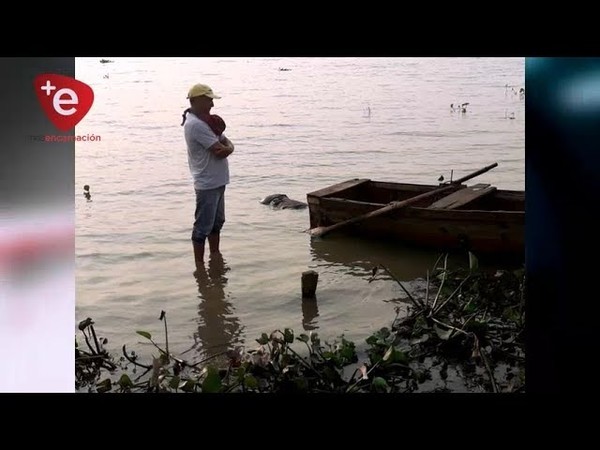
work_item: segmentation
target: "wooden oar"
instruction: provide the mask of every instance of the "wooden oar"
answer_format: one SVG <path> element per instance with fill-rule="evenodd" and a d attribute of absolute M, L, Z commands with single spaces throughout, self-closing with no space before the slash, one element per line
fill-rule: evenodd
<path fill-rule="evenodd" d="M 330 232 L 348 225 L 373 217 L 388 213 L 390 211 L 399 209 L 410 205 L 443 192 L 453 189 L 455 185 L 458 185 L 490 170 L 498 165 L 498 163 L 494 163 L 470 174 L 427 192 L 402 201 L 394 201 L 383 207 L 359 216 L 325 227 L 316 227 L 307 231 L 312 236 L 321 237 Z"/>

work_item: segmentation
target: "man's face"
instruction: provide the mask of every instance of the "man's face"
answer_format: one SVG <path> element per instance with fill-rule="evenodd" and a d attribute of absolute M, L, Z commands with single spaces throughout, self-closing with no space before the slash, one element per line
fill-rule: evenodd
<path fill-rule="evenodd" d="M 209 112 L 212 107 L 214 106 L 213 99 L 209 97 L 205 96 L 201 96 L 193 98 L 193 104 L 197 106 L 200 110 L 207 112 Z"/>

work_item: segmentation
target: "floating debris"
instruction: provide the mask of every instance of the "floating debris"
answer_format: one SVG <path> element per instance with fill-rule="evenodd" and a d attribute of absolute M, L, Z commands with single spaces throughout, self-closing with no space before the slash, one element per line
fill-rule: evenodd
<path fill-rule="evenodd" d="M 91 195 L 89 191 L 90 189 L 89 185 L 84 185 L 84 195 L 89 203 L 91 200 Z"/>
<path fill-rule="evenodd" d="M 454 103 L 450 104 L 451 113 L 452 112 L 457 111 L 462 113 L 466 113 L 467 111 L 467 106 L 471 103 L 467 102 L 464 102 L 466 103 L 458 103 L 457 102 L 456 107 Z"/>

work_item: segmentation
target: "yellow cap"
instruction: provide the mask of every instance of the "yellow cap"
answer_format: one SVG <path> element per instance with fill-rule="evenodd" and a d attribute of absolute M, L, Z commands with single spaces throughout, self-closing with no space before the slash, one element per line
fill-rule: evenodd
<path fill-rule="evenodd" d="M 206 96 L 215 99 L 220 99 L 221 97 L 214 94 L 212 90 L 208 85 L 202 84 L 196 84 L 189 90 L 187 98 L 189 99 L 195 97 L 202 96 Z"/>

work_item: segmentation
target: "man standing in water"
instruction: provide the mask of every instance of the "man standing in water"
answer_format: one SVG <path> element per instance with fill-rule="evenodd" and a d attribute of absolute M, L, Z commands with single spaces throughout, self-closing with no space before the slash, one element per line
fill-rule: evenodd
<path fill-rule="evenodd" d="M 222 132 L 225 127 L 225 123 L 209 113 L 214 104 L 212 100 L 221 98 L 214 94 L 211 88 L 204 84 L 196 84 L 189 90 L 187 98 L 190 102 L 190 108 L 184 112 L 184 134 L 187 146 L 189 167 L 193 179 L 196 198 L 195 217 L 192 234 L 192 239 L 196 268 L 204 267 L 205 242 L 208 238 L 210 252 L 214 254 L 219 253 L 220 232 L 225 221 L 225 207 L 224 200 L 225 188 L 229 181 L 229 170 L 227 157 L 234 151 L 234 145 Z"/>

